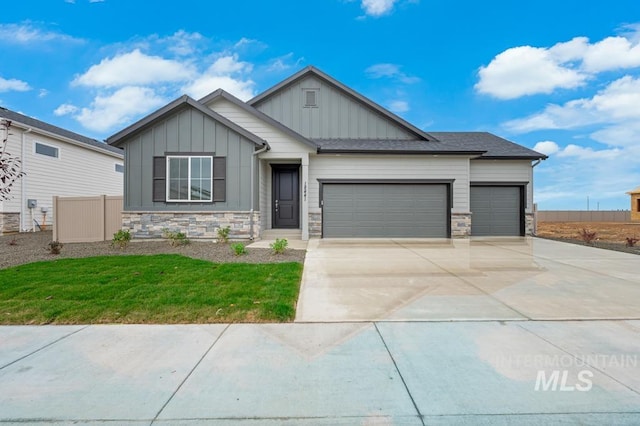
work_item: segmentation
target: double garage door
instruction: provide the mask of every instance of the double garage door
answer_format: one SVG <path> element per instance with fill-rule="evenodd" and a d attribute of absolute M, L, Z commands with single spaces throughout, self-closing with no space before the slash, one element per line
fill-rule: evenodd
<path fill-rule="evenodd" d="M 448 184 L 356 183 L 325 183 L 322 190 L 323 210 L 323 237 L 449 237 L 449 219 Z"/>

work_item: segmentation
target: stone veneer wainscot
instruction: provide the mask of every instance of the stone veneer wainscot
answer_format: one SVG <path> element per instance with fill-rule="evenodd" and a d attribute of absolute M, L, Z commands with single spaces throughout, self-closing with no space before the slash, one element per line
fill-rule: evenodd
<path fill-rule="evenodd" d="M 0 234 L 5 233 L 9 233 L 20 232 L 20 213 L 2 212 L 0 215 Z"/>
<path fill-rule="evenodd" d="M 133 238 L 162 238 L 164 230 L 167 229 L 172 232 L 181 232 L 191 239 L 218 239 L 217 230 L 228 226 L 231 228 L 229 238 L 234 239 L 250 239 L 251 219 L 251 213 L 247 211 L 231 211 L 229 212 L 123 212 L 123 229 L 129 229 Z M 253 219 L 254 239 L 260 238 L 260 212 L 253 212 Z"/>

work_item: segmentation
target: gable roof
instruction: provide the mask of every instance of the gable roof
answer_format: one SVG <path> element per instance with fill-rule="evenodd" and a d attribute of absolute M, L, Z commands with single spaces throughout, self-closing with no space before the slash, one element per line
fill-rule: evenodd
<path fill-rule="evenodd" d="M 420 138 L 428 141 L 433 139 L 426 133 L 405 120 L 340 82 L 327 74 L 312 66 L 308 66 L 288 78 L 277 84 L 246 102 L 249 106 L 254 106 L 283 89 L 308 76 L 312 75 L 318 78 L 359 101 L 386 118 Z"/>
<path fill-rule="evenodd" d="M 267 142 L 259 137 L 236 124 L 190 97 L 185 94 L 179 98 L 143 118 L 117 133 L 106 139 L 107 143 L 111 145 L 118 146 L 127 137 L 145 128 L 149 125 L 175 111 L 186 106 L 192 107 L 243 136 L 254 143 L 259 146 L 269 146 Z"/>
<path fill-rule="evenodd" d="M 428 132 L 432 137 L 446 145 L 451 145 L 463 150 L 478 151 L 478 150 L 485 151 L 480 159 L 526 159 L 531 160 L 548 158 L 548 156 L 512 142 L 487 132 Z"/>
<path fill-rule="evenodd" d="M 114 147 L 102 142 L 53 125 L 16 112 L 0 106 L 0 118 L 10 120 L 12 123 L 20 125 L 20 127 L 37 129 L 43 133 L 56 137 L 62 138 L 72 142 L 76 142 L 76 145 L 89 147 L 122 157 L 124 152 L 119 148 Z"/>
<path fill-rule="evenodd" d="M 271 125 L 291 137 L 313 148 L 317 148 L 317 145 L 311 140 L 298 133 L 274 119 L 253 107 L 242 101 L 236 97 L 222 89 L 218 89 L 197 101 L 203 105 L 214 101 L 219 98 L 222 98 L 230 102 L 257 118 Z"/>

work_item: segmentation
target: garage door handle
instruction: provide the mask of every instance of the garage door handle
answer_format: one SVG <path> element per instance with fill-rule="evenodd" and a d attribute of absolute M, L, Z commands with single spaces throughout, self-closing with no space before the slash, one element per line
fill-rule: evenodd
<path fill-rule="evenodd" d="M 278 212 L 278 201 L 276 198 L 275 203 L 275 212 Z"/>

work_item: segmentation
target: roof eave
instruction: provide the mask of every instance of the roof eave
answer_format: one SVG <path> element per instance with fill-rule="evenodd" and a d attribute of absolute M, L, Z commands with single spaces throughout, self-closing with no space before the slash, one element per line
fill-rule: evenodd
<path fill-rule="evenodd" d="M 184 95 L 173 101 L 108 138 L 106 140 L 109 145 L 118 146 L 122 143 L 125 138 L 141 130 L 153 122 L 185 105 L 191 106 L 206 115 L 228 127 L 260 146 L 269 146 L 267 141 L 244 129 L 211 109 L 206 107 L 187 95 Z"/>
<path fill-rule="evenodd" d="M 530 161 L 537 160 L 545 160 L 549 157 L 541 154 L 542 155 L 513 155 L 491 156 L 483 155 L 477 159 L 484 160 L 532 160 Z"/>
<path fill-rule="evenodd" d="M 483 155 L 482 154 L 487 151 L 433 151 L 411 150 L 375 150 L 353 149 L 326 149 L 318 148 L 318 154 L 385 154 L 408 155 L 452 155 L 475 156 Z"/>
<path fill-rule="evenodd" d="M 34 131 L 43 135 L 51 138 L 60 140 L 70 144 L 97 152 L 99 152 L 120 159 L 124 159 L 124 152 L 120 153 L 112 151 L 108 149 L 96 146 L 80 141 L 75 140 L 71 138 L 47 131 L 38 127 L 28 125 L 24 123 L 15 120 L 11 120 L 11 125 L 22 128 L 24 130 L 32 129 Z M 95 142 L 99 143 L 98 141 Z"/>

